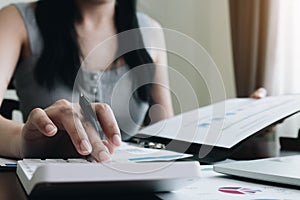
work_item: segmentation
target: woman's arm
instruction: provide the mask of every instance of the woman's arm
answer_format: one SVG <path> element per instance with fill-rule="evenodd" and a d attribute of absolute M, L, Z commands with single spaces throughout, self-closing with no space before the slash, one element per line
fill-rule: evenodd
<path fill-rule="evenodd" d="M 14 6 L 9 6 L 0 10 L 0 105 L 1 105 L 8 85 L 10 81 L 22 51 L 22 47 L 26 39 L 26 29 L 24 24 L 17 10 Z M 23 124 L 11 121 L 4 118 L 0 115 L 0 155 L 10 157 L 20 157 L 20 140 L 20 136 Z"/>
<path fill-rule="evenodd" d="M 154 81 L 155 84 L 153 85 L 152 94 L 153 103 L 154 103 L 151 107 L 149 111 L 149 117 L 152 123 L 174 116 L 170 91 L 168 71 L 167 52 L 166 50 L 156 50 L 152 49 L 151 54 L 154 62 L 156 66 Z M 155 47 L 161 47 L 161 49 L 165 49 L 165 43 L 164 34 L 162 28 L 159 23 L 154 20 L 152 22 L 152 27 L 158 28 L 153 32 L 152 37 Z"/>
<path fill-rule="evenodd" d="M 11 121 L 0 116 L 0 156 L 23 158 L 23 156 L 36 157 L 63 157 L 67 158 L 76 155 L 90 156 L 97 161 L 108 161 L 115 146 L 119 146 L 121 142 L 121 137 L 119 129 L 112 111 L 109 106 L 100 103 L 92 105 L 108 141 L 102 141 L 97 133 L 88 122 L 85 122 L 81 113 L 80 107 L 76 104 L 71 103 L 65 100 L 59 100 L 52 105 L 45 109 L 36 108 L 32 110 L 25 124 Z M 0 105 L 2 103 L 7 86 L 11 79 L 18 61 L 28 52 L 28 39 L 26 29 L 22 19 L 17 10 L 14 6 L 9 6 L 0 11 Z"/>

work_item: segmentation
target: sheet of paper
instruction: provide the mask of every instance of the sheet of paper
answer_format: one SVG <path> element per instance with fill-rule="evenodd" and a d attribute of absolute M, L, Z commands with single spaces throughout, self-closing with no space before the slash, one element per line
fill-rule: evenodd
<path fill-rule="evenodd" d="M 201 179 L 196 183 L 192 185 L 186 187 L 180 190 L 169 193 L 157 194 L 157 196 L 165 200 L 179 200 L 183 199 L 196 200 L 217 200 L 215 199 L 230 200 L 234 199 L 243 200 L 263 200 L 278 200 L 282 199 L 287 200 L 298 200 L 300 196 L 300 190 L 269 185 L 259 184 L 253 182 L 249 182 L 238 180 L 232 179 L 225 175 L 220 174 L 213 171 L 212 166 L 201 166 Z"/>
<path fill-rule="evenodd" d="M 121 146 L 115 150 L 115 151 L 112 155 L 112 162 L 143 162 L 164 161 L 169 161 L 186 158 L 193 156 L 190 154 L 186 154 L 170 151 L 158 149 L 143 148 L 135 145 L 133 144 L 122 142 Z M 16 167 L 17 161 L 12 159 L 0 158 L 0 167 L 7 168 L 12 167 Z M 74 161 L 73 162 L 77 160 L 82 160 L 80 159 L 70 159 Z M 55 161 L 55 158 L 51 160 Z"/>
<path fill-rule="evenodd" d="M 164 161 L 168 161 L 186 158 L 191 156 L 193 155 L 180 153 L 165 150 L 157 149 L 143 148 L 135 145 L 123 142 L 121 146 L 115 150 L 115 151 L 112 156 L 113 162 L 143 162 Z"/>
<path fill-rule="evenodd" d="M 0 167 L 16 167 L 17 161 L 17 160 L 2 158 L 0 158 Z"/>
<path fill-rule="evenodd" d="M 247 98 L 239 98 L 231 99 L 190 111 L 166 120 L 164 120 L 140 130 L 139 133 L 151 136 L 155 136 L 189 142 L 227 148 L 230 148 L 244 139 L 278 121 L 300 111 L 300 95 L 286 95 L 284 96 L 276 96 L 268 97 L 258 100 Z"/>

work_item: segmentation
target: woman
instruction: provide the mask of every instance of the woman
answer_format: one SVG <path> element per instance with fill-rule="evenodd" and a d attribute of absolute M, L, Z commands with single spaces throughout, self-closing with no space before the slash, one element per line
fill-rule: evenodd
<path fill-rule="evenodd" d="M 159 120 L 173 115 L 170 93 L 167 88 L 168 82 L 167 68 L 158 66 L 167 66 L 166 53 L 159 51 L 141 49 L 119 56 L 115 57 L 121 48 L 125 48 L 123 42 L 113 35 L 142 26 L 160 27 L 157 23 L 147 16 L 136 13 L 136 2 L 132 0 L 64 0 L 60 1 L 46 0 L 41 0 L 36 3 L 11 5 L 0 11 L 0 105 L 10 80 L 14 77 L 14 82 L 21 104 L 21 108 L 26 124 L 19 123 L 0 117 L 0 156 L 20 158 L 27 157 L 46 157 L 57 156 L 70 157 L 77 153 L 83 156 L 90 155 L 97 161 L 108 161 L 114 148 L 120 145 L 121 139 L 120 128 L 126 137 L 136 127 L 126 127 L 126 120 L 132 116 L 137 124 L 142 126 L 150 105 L 158 104 L 164 109 L 153 120 Z M 92 78 L 83 85 L 84 92 L 92 96 L 101 103 L 92 104 L 108 141 L 102 141 L 89 123 L 84 122 L 81 112 L 76 103 L 71 103 L 74 85 L 80 64 L 97 45 L 107 40 L 110 37 L 108 48 L 101 48 L 97 51 L 97 55 L 91 59 L 93 65 L 87 65 L 86 69 L 78 79 Z M 121 87 L 122 95 L 131 100 L 123 105 L 117 101 L 115 110 L 108 106 L 112 101 L 112 87 L 103 87 L 117 84 L 118 80 L 129 71 L 141 65 L 149 64 L 148 72 L 153 72 L 153 76 L 149 75 L 156 84 L 146 84 L 133 91 L 134 83 L 146 77 L 135 77 L 131 80 L 127 80 L 129 87 Z M 94 87 L 97 72 L 101 72 L 101 78 L 108 81 L 101 82 L 100 90 Z M 142 35 L 139 30 L 130 38 L 143 45 Z M 120 107 L 130 107 L 130 116 L 121 114 Z M 103 65 L 101 60 L 115 60 L 109 66 Z M 162 41 L 161 34 L 154 34 L 152 40 Z"/>

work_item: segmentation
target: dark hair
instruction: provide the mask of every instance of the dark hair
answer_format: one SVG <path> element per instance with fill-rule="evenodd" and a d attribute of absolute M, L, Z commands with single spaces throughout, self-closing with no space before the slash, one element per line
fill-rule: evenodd
<path fill-rule="evenodd" d="M 77 34 L 75 28 L 75 21 L 81 19 L 75 0 L 63 0 L 59 1 L 51 0 L 39 0 L 37 4 L 35 13 L 37 21 L 43 40 L 44 48 L 38 61 L 35 71 L 35 77 L 38 83 L 50 89 L 53 88 L 55 81 L 60 81 L 72 88 L 78 71 L 80 67 L 80 50 L 77 39 Z M 117 28 L 118 33 L 132 29 L 139 28 L 136 12 L 136 0 L 117 0 L 116 5 L 115 23 Z M 153 60 L 144 48 L 133 51 L 122 56 L 131 69 L 144 64 L 153 64 Z M 147 84 L 137 89 L 138 96 L 144 101 L 149 102 L 151 101 L 151 90 L 152 84 Z M 132 44 L 138 44 L 143 47 L 144 45 L 142 38 L 141 32 L 137 31 L 134 35 L 131 36 Z M 123 43 L 119 40 L 119 49 L 122 48 Z M 148 74 L 144 74 L 153 79 L 153 73 Z M 138 79 L 142 79 L 142 77 L 135 77 Z"/>

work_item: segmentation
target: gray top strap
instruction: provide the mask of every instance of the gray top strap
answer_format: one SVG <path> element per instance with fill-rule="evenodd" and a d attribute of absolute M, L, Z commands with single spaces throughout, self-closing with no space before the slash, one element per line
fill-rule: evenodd
<path fill-rule="evenodd" d="M 22 17 L 26 27 L 29 39 L 31 51 L 33 56 L 39 56 L 42 50 L 43 46 L 42 38 L 40 32 L 39 28 L 38 28 L 36 20 L 34 11 L 31 4 L 29 3 L 16 3 L 18 4 L 14 4 L 17 8 L 19 12 Z"/>

